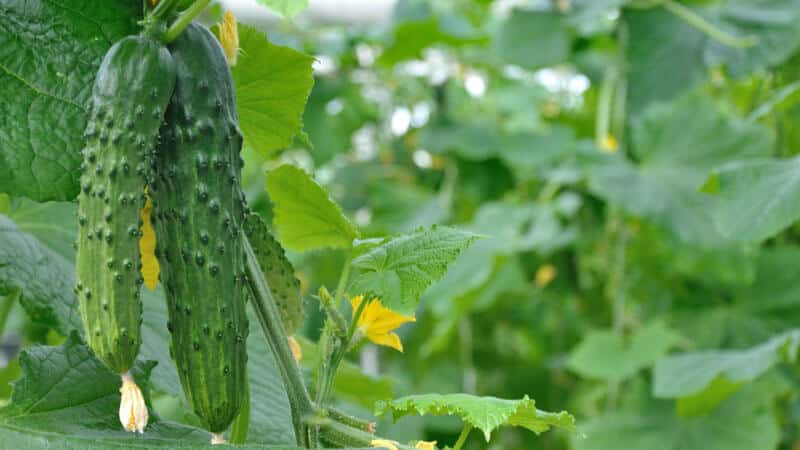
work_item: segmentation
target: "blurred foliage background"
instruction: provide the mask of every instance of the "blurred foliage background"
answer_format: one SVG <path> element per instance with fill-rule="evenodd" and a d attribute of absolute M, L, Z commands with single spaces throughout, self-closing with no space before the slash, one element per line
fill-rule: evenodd
<path fill-rule="evenodd" d="M 275 156 L 247 152 L 247 183 L 261 214 L 270 214 L 262 177 L 266 169 L 287 160 L 313 171 L 361 228 L 371 235 L 409 231 L 421 225 L 450 224 L 490 236 L 472 246 L 424 296 L 416 323 L 402 329 L 405 354 L 365 345 L 355 363 L 372 376 L 369 393 L 362 377 L 339 377 L 336 398 L 353 412 L 370 415 L 373 400 L 422 392 L 465 392 L 509 398 L 531 395 L 544 410 L 566 409 L 578 416 L 579 434 L 549 433 L 539 437 L 522 429 L 502 428 L 490 446 L 475 432 L 466 449 L 798 449 L 798 373 L 792 369 L 800 292 L 796 286 L 800 256 L 797 229 L 758 208 L 769 203 L 783 212 L 797 181 L 771 173 L 731 172 L 743 179 L 720 186 L 719 170 L 764 163 L 789 164 L 798 147 L 798 62 L 800 1 L 784 0 L 635 1 L 631 0 L 399 1 L 387 23 L 353 25 L 304 21 L 260 23 L 240 13 L 242 23 L 255 22 L 274 40 L 315 55 L 315 83 L 303 120 L 309 141 Z M 417 438 L 453 443 L 461 427 L 456 419 L 406 418 L 394 425 L 383 419 L 378 430 L 402 442 Z M 343 256 L 332 251 L 292 256 L 309 292 L 335 284 Z M 312 341 L 318 336 L 321 318 L 312 301 L 304 333 Z M 666 357 L 673 353 L 698 356 L 688 364 Z"/>

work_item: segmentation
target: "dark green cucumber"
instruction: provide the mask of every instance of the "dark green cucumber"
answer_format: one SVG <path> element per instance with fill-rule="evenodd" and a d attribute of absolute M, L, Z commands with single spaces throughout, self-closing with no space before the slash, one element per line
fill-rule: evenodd
<path fill-rule="evenodd" d="M 85 137 L 78 213 L 79 233 L 77 244 L 77 291 L 88 343 L 99 359 L 116 372 L 124 373 L 132 366 L 141 345 L 140 329 L 142 308 L 139 292 L 141 283 L 139 242 L 141 221 L 140 212 L 145 203 L 144 190 L 151 176 L 151 162 L 159 129 L 175 82 L 175 66 L 167 48 L 150 38 L 142 36 L 129 36 L 114 44 L 104 57 L 94 84 Z"/>
<path fill-rule="evenodd" d="M 250 213 L 245 216 L 244 225 L 244 230 L 256 256 L 274 298 L 278 305 L 281 316 L 281 321 L 288 335 L 293 335 L 302 323 L 303 317 L 303 311 L 300 292 L 300 283 L 295 274 L 294 268 L 286 256 L 284 250 L 280 244 L 272 235 L 261 217 L 254 213 Z"/>
<path fill-rule="evenodd" d="M 237 415 L 245 396 L 248 324 L 245 309 L 245 280 L 240 233 L 245 204 L 240 192 L 241 159 L 239 155 L 242 143 L 232 77 L 223 52 L 215 37 L 204 27 L 193 23 L 169 46 L 177 67 L 177 81 L 162 130 L 162 142 L 157 152 L 156 177 L 151 190 L 157 234 L 157 248 L 168 305 L 171 354 L 176 363 L 187 399 L 208 430 L 217 433 L 225 430 Z"/>

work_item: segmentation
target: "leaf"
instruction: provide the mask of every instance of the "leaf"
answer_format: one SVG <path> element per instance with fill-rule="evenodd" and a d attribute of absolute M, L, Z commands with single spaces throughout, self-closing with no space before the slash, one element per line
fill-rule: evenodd
<path fill-rule="evenodd" d="M 493 431 L 503 425 L 520 426 L 539 434 L 555 427 L 575 432 L 575 418 L 564 410 L 558 413 L 547 412 L 536 409 L 534 401 L 526 396 L 518 400 L 510 400 L 493 397 L 479 397 L 467 394 L 425 394 L 408 396 L 388 402 L 377 402 L 376 407 L 376 415 L 381 416 L 391 411 L 395 420 L 406 415 L 457 415 L 467 424 L 481 430 L 488 442 Z"/>
<path fill-rule="evenodd" d="M 308 0 L 257 0 L 258 3 L 267 7 L 272 11 L 285 17 L 290 18 L 307 8 L 308 4 Z"/>
<path fill-rule="evenodd" d="M 274 223 L 282 243 L 286 248 L 297 251 L 304 251 L 328 247 L 335 248 L 351 248 L 354 239 L 358 237 L 358 231 L 344 215 L 340 207 L 332 200 L 324 189 L 312 179 L 310 175 L 301 169 L 290 165 L 283 165 L 267 173 L 266 187 L 273 204 Z"/>
<path fill-rule="evenodd" d="M 152 417 L 145 434 L 137 435 L 123 431 L 118 419 L 120 377 L 102 365 L 81 342 L 74 332 L 61 347 L 36 346 L 22 352 L 20 359 L 23 375 L 15 384 L 9 404 L 0 411 L 0 437 L 8 448 L 40 448 L 45 447 L 77 449 L 81 448 L 98 449 L 126 447 L 135 448 L 195 448 L 208 446 L 209 434 L 203 430 L 165 421 Z M 151 365 L 138 364 L 134 373 L 140 385 L 145 386 Z M 267 448 L 262 446 L 246 446 L 245 448 Z"/>
<path fill-rule="evenodd" d="M 86 106 L 90 96 L 96 72 L 107 49 L 120 38 L 137 32 L 142 3 L 125 0 L 56 2 L 0 0 L 0 114 L 4 119 L 0 140 L 0 192 L 25 196 L 40 201 L 73 199 L 79 191 L 78 180 L 87 110 Z"/>
<path fill-rule="evenodd" d="M 240 126 L 245 138 L 245 144 L 265 156 L 290 145 L 294 136 L 301 132 L 303 111 L 313 85 L 312 64 L 313 58 L 290 48 L 272 44 L 262 32 L 242 24 L 238 25 L 241 53 L 237 65 L 232 68 L 233 79 L 235 84 Z"/>
<path fill-rule="evenodd" d="M 54 328 L 63 335 L 68 335 L 72 329 L 82 332 L 83 328 L 77 309 L 78 301 L 73 292 L 74 284 L 74 269 L 71 263 L 44 246 L 34 237 L 18 229 L 15 224 L 4 215 L 0 215 L 0 294 L 6 295 L 13 290 L 20 289 L 20 301 L 25 310 L 34 321 Z"/>
<path fill-rule="evenodd" d="M 723 233 L 733 239 L 744 241 L 761 241 L 775 235 L 800 219 L 800 157 L 787 160 L 768 159 L 751 161 L 722 168 L 709 177 L 706 186 L 714 187 L 713 192 L 718 199 L 718 205 L 714 212 L 715 223 Z"/>
<path fill-rule="evenodd" d="M 762 393 L 751 390 L 738 394 L 722 403 L 717 409 L 707 416 L 689 419 L 675 417 L 673 402 L 652 402 L 637 408 L 627 408 L 621 411 L 609 413 L 583 422 L 580 429 L 582 436 L 572 435 L 572 447 L 576 450 L 685 450 L 689 449 L 716 450 L 772 450 L 777 448 L 781 434 L 767 399 Z"/>
<path fill-rule="evenodd" d="M 765 128 L 725 114 L 706 96 L 693 93 L 666 104 L 658 104 L 648 108 L 633 129 L 633 150 L 640 163 L 636 165 L 621 158 L 607 157 L 588 167 L 589 188 L 596 194 L 619 205 L 629 213 L 649 219 L 670 231 L 681 241 L 714 245 L 725 241 L 713 224 L 713 196 L 697 192 L 712 170 L 733 160 L 744 161 L 761 158 L 769 154 L 771 146 L 771 136 Z"/>
<path fill-rule="evenodd" d="M 378 296 L 385 307 L 402 314 L 413 314 L 423 291 L 443 276 L 449 265 L 479 236 L 472 233 L 448 227 L 434 225 L 428 229 L 420 229 L 414 232 L 393 237 L 354 259 L 352 265 L 363 270 L 350 287 L 349 292 L 356 294 L 369 293 Z"/>
<path fill-rule="evenodd" d="M 661 8 L 657 7 L 644 10 L 629 8 L 624 10 L 622 21 L 627 24 L 629 32 L 626 59 L 630 66 L 628 73 L 628 103 L 632 113 L 636 114 L 652 102 L 668 100 L 697 85 L 705 77 L 704 60 L 704 46 L 707 39 L 705 35 L 676 16 Z"/>
<path fill-rule="evenodd" d="M 653 322 L 639 329 L 626 341 L 619 334 L 609 330 L 596 331 L 588 333 L 581 342 L 571 353 L 567 361 L 567 366 L 573 371 L 584 377 L 615 381 L 621 381 L 634 375 L 642 369 L 650 367 L 672 347 L 677 343 L 679 336 L 660 322 Z"/>
<path fill-rule="evenodd" d="M 754 381 L 780 362 L 792 363 L 796 361 L 800 344 L 800 330 L 795 329 L 769 340 L 758 346 L 743 350 L 710 350 L 669 356 L 658 361 L 654 369 L 653 382 L 653 395 L 658 398 L 681 398 L 705 396 L 706 408 L 713 408 L 712 399 L 718 403 L 735 390 L 727 386 L 723 389 L 720 383 L 731 384 L 740 384 Z"/>
<path fill-rule="evenodd" d="M 709 66 L 724 64 L 734 76 L 742 77 L 759 70 L 777 66 L 792 56 L 800 46 L 800 31 L 795 25 L 800 18 L 800 0 L 730 0 L 717 5 L 712 5 L 709 9 L 719 23 L 721 28 L 738 37 L 752 36 L 756 41 L 756 45 L 748 48 L 739 49 L 726 46 L 710 38 L 704 54 L 706 62 Z"/>
<path fill-rule="evenodd" d="M 16 225 L 19 230 L 29 233 L 35 237 L 45 246 L 70 262 L 74 261 L 75 255 L 74 241 L 77 235 L 77 204 L 73 202 L 53 202 L 39 203 L 20 197 L 12 200 L 7 215 Z"/>
<path fill-rule="evenodd" d="M 571 43 L 571 38 L 561 15 L 550 12 L 530 11 L 522 9 L 514 9 L 508 19 L 499 24 L 492 35 L 492 54 L 504 63 L 517 65 L 527 69 L 536 69 L 561 63 L 568 59 Z"/>
<path fill-rule="evenodd" d="M 476 30 L 467 23 L 459 20 L 456 16 L 450 15 L 440 18 L 430 15 L 426 17 L 414 17 L 413 20 L 404 21 L 396 25 L 393 30 L 387 46 L 379 58 L 379 64 L 391 66 L 403 61 L 422 57 L 423 50 L 437 44 L 443 44 L 455 47 L 471 43 L 477 43 L 483 40 Z"/>

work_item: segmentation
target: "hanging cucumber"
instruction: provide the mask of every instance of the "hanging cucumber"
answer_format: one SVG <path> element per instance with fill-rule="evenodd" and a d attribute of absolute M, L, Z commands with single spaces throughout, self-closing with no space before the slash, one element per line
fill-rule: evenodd
<path fill-rule="evenodd" d="M 176 363 L 185 394 L 195 412 L 217 441 L 236 416 L 245 397 L 248 323 L 245 312 L 245 281 L 240 233 L 244 205 L 239 183 L 242 164 L 239 155 L 242 143 L 232 77 L 222 50 L 215 37 L 203 26 L 192 24 L 169 47 L 177 66 L 177 80 L 162 132 L 162 142 L 157 153 L 156 178 L 151 190 L 157 234 L 157 248 L 168 305 L 171 354 Z"/>
<path fill-rule="evenodd" d="M 123 403 L 120 410 L 120 417 L 127 431 L 142 431 L 147 422 L 147 411 L 138 388 L 127 373 L 133 364 L 141 344 L 140 326 L 142 319 L 139 237 L 141 233 L 140 211 L 144 205 L 144 190 L 151 176 L 151 157 L 156 144 L 158 131 L 175 82 L 175 65 L 167 49 L 154 39 L 144 36 L 129 36 L 114 44 L 105 56 L 98 71 L 93 88 L 85 137 L 78 211 L 79 233 L 77 244 L 77 292 L 88 345 L 105 365 L 123 376 Z"/>

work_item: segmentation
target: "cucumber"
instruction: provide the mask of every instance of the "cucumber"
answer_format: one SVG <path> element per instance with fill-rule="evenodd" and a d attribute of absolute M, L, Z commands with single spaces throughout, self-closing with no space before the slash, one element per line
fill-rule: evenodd
<path fill-rule="evenodd" d="M 303 310 L 300 292 L 300 281 L 296 278 L 294 268 L 286 256 L 284 250 L 278 241 L 271 234 L 262 218 L 253 212 L 245 215 L 244 230 L 262 269 L 272 294 L 279 308 L 282 323 L 287 334 L 291 336 L 296 333 L 303 320 Z"/>
<path fill-rule="evenodd" d="M 151 164 L 160 125 L 172 92 L 176 74 L 175 65 L 169 52 L 162 44 L 147 36 L 129 36 L 114 44 L 104 57 L 93 85 L 88 124 L 85 131 L 86 147 L 82 150 L 83 158 L 78 212 L 79 232 L 77 243 L 77 279 L 76 292 L 80 300 L 80 308 L 87 343 L 101 361 L 114 371 L 124 375 L 133 364 L 141 346 L 142 306 L 139 293 L 142 282 L 139 243 L 141 232 L 140 212 L 145 203 L 145 188 L 152 175 Z"/>
<path fill-rule="evenodd" d="M 153 215 L 157 233 L 157 250 L 168 306 L 171 355 L 175 361 L 186 397 L 206 429 L 217 434 L 227 429 L 239 411 L 245 397 L 248 324 L 245 309 L 245 276 L 240 232 L 245 206 L 239 183 L 242 163 L 239 155 L 242 143 L 232 76 L 220 45 L 207 28 L 192 23 L 169 47 L 177 66 L 177 81 L 161 132 L 162 140 L 157 153 L 156 177 L 150 191 L 154 206 Z"/>

